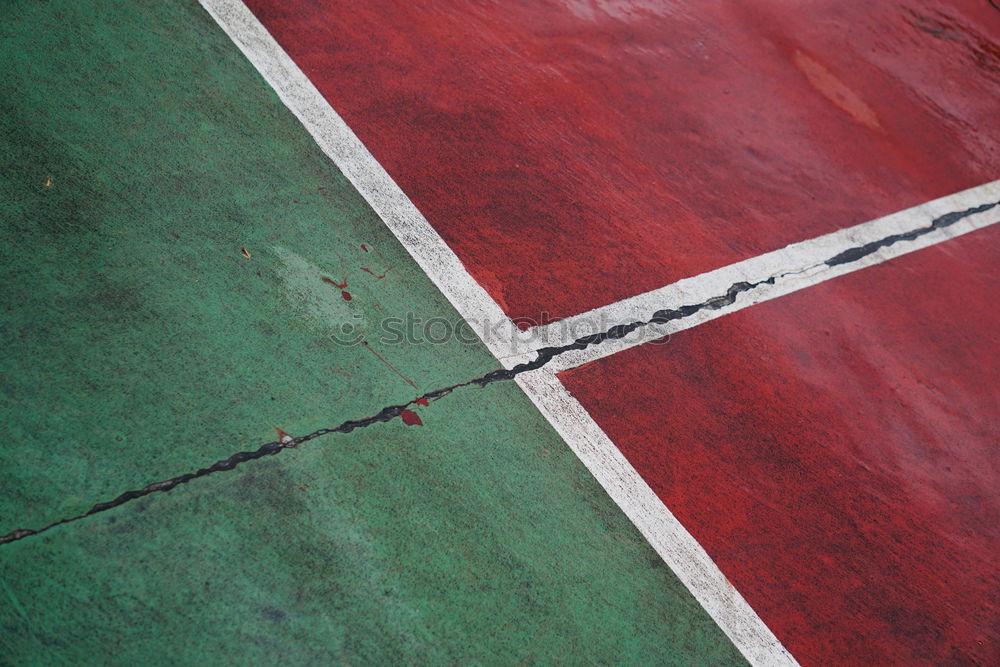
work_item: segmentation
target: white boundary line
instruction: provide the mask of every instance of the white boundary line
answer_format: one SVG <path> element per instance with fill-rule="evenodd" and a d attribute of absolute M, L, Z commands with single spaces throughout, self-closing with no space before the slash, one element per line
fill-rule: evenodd
<path fill-rule="evenodd" d="M 239 48 L 313 137 L 318 145 L 362 195 L 419 265 L 498 358 L 510 353 L 501 336 L 489 335 L 487 327 L 500 323 L 516 328 L 498 305 L 468 273 L 463 264 L 310 81 L 241 0 L 198 0 Z"/>
<path fill-rule="evenodd" d="M 773 285 L 765 284 L 739 295 L 733 304 L 714 310 L 703 310 L 689 317 L 664 324 L 641 327 L 627 336 L 582 349 L 566 352 L 553 359 L 546 367 L 557 373 L 697 325 L 727 314 L 888 260 L 1000 222 L 1000 207 L 962 219 L 947 227 L 929 232 L 911 241 L 899 241 L 857 261 L 831 267 L 822 263 L 842 251 L 897 234 L 928 226 L 940 215 L 1000 201 L 1000 179 L 880 218 L 795 244 L 705 273 L 550 324 L 520 332 L 522 355 L 512 362 L 533 358 L 532 352 L 542 347 L 566 345 L 583 336 L 604 331 L 617 324 L 648 320 L 657 310 L 699 303 L 726 293 L 728 287 L 740 281 L 755 283 L 786 273 Z"/>
<path fill-rule="evenodd" d="M 496 340 L 488 329 L 491 323 L 512 324 L 492 298 L 471 278 L 462 263 L 360 141 L 241 0 L 199 0 L 206 9 L 253 64 L 326 153 L 364 197 L 439 289 L 473 328 L 494 355 L 509 368 L 520 360 L 505 357 L 516 342 L 522 352 L 532 349 L 520 339 Z M 653 492 L 576 399 L 572 397 L 554 374 L 560 370 L 643 342 L 626 337 L 617 347 L 611 340 L 593 349 L 598 356 L 583 355 L 516 377 L 519 385 L 750 663 L 757 665 L 797 664 L 705 552 Z M 586 325 L 585 318 L 617 322 L 646 318 L 657 309 L 702 301 L 719 294 L 739 279 L 753 282 L 778 273 L 812 267 L 842 250 L 899 231 L 924 226 L 936 215 L 984 203 L 983 194 L 998 200 L 996 182 L 902 212 L 689 279 L 570 319 Z M 685 319 L 685 328 L 735 310 L 951 237 L 985 225 L 964 220 L 948 228 L 890 248 L 844 267 L 820 269 L 789 277 L 772 290 L 762 288 L 728 308 Z M 646 335 L 662 336 L 676 329 L 647 327 Z"/>
<path fill-rule="evenodd" d="M 797 665 L 795 660 L 721 571 L 697 541 L 682 525 L 633 467 L 581 404 L 568 392 L 556 375 L 543 368 L 516 376 L 518 384 L 656 551 L 738 649 L 751 665 Z"/>
<path fill-rule="evenodd" d="M 198 0 L 235 43 L 332 160 L 358 190 L 420 266 L 500 361 L 509 367 L 516 361 L 504 358 L 515 340 L 497 341 L 487 329 L 490 323 L 511 323 L 502 310 L 468 273 L 457 257 L 324 98 L 241 0 Z M 587 467 L 751 665 L 796 665 L 797 663 L 689 533 L 681 525 L 551 371 L 545 369 L 518 377 L 518 383 Z"/>

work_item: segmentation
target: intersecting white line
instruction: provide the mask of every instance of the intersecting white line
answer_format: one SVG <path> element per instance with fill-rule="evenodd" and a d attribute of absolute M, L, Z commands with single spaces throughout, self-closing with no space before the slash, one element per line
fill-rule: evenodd
<path fill-rule="evenodd" d="M 807 269 L 843 250 L 895 233 L 925 226 L 937 215 L 1000 199 L 1000 181 L 931 202 L 918 207 L 741 262 L 568 319 L 557 329 L 552 325 L 520 334 L 498 305 L 469 274 L 462 263 L 362 143 L 241 0 L 199 0 L 348 179 L 497 358 L 508 368 L 529 357 L 539 347 L 570 342 L 565 323 L 578 326 L 575 336 L 602 330 L 586 327 L 648 319 L 655 310 L 700 302 L 723 293 L 733 282 L 761 280 L 775 274 L 802 269 L 803 273 L 744 295 L 730 307 L 705 312 L 662 327 L 645 327 L 620 341 L 609 341 L 584 351 L 562 354 L 543 368 L 516 376 L 519 385 L 748 661 L 755 665 L 795 665 L 793 658 L 706 553 L 644 481 L 575 398 L 563 386 L 554 373 L 736 310 L 952 237 L 992 223 L 978 215 L 910 242 L 900 242 L 848 266 Z M 490 327 L 502 322 L 508 334 L 499 336 Z"/>
<path fill-rule="evenodd" d="M 200 0 L 202 5 L 234 42 L 313 137 L 318 145 L 355 187 L 440 290 L 454 304 L 461 302 L 470 315 L 469 323 L 497 357 L 505 355 L 500 336 L 487 334 L 486 327 L 493 323 L 510 321 L 499 306 L 468 273 L 463 264 L 310 81 L 241 0 Z"/>
<path fill-rule="evenodd" d="M 643 326 L 621 339 L 608 340 L 581 350 L 568 351 L 554 358 L 546 367 L 557 373 L 663 337 L 733 312 L 888 260 L 1000 222 L 1000 206 L 962 219 L 949 226 L 934 230 L 909 241 L 901 240 L 853 262 L 828 267 L 824 261 L 844 251 L 894 235 L 926 227 L 938 216 L 1000 201 L 1000 179 L 870 221 L 794 244 L 555 322 L 518 333 L 521 356 L 509 360 L 514 363 L 532 358 L 534 351 L 542 347 L 566 345 L 581 337 L 605 331 L 616 325 L 649 320 L 657 310 L 701 303 L 725 293 L 730 286 L 742 281 L 758 283 L 774 276 L 785 276 L 770 284 L 763 284 L 739 295 L 733 304 L 713 310 L 702 310 L 691 316 L 663 324 Z"/>

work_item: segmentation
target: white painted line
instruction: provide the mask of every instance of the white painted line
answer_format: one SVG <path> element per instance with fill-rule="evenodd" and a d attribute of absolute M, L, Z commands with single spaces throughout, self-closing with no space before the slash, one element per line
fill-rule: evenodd
<path fill-rule="evenodd" d="M 468 273 L 463 264 L 310 81 L 241 0 L 200 0 L 202 5 L 230 37 L 312 136 L 319 146 L 363 196 L 424 271 L 467 321 L 496 357 L 510 357 L 510 332 L 517 329 L 498 305 Z"/>
<path fill-rule="evenodd" d="M 324 151 L 357 188 L 426 273 L 502 362 L 509 368 L 519 360 L 508 357 L 512 346 L 520 340 L 512 332 L 505 337 L 487 329 L 499 322 L 515 330 L 498 305 L 470 276 L 460 261 L 337 114 L 240 0 L 200 0 L 303 124 Z M 716 566 L 709 556 L 669 511 L 580 404 L 570 395 L 549 366 L 517 377 L 520 386 L 644 536 L 752 665 L 791 665 L 798 664 Z M 735 265 L 651 293 L 607 308 L 606 314 L 626 317 L 634 312 L 703 300 L 722 292 L 735 281 L 770 275 L 768 266 L 781 271 L 810 264 L 811 256 L 792 246 L 776 253 Z M 965 231 L 962 221 L 935 237 L 929 235 L 909 249 L 915 249 Z M 931 217 L 963 207 L 955 200 L 939 210 L 936 202 L 926 205 Z M 844 248 L 868 241 L 860 225 Z M 819 261 L 839 252 L 832 247 Z M 849 270 L 876 262 L 866 261 Z M 598 347 L 614 350 L 608 343 Z M 665 294 L 671 301 L 660 301 Z"/>
<path fill-rule="evenodd" d="M 656 495 L 582 406 L 565 388 L 557 377 L 543 368 L 516 376 L 516 381 L 656 551 L 750 663 L 754 665 L 796 665 L 795 660 L 723 574 L 700 545 Z"/>
<path fill-rule="evenodd" d="M 605 341 L 589 348 L 562 353 L 545 367 L 556 373 L 663 337 L 761 302 L 766 301 L 955 237 L 1000 222 L 1000 207 L 962 219 L 952 225 L 925 234 L 911 241 L 899 241 L 855 262 L 829 267 L 822 262 L 845 250 L 900 233 L 929 226 L 934 218 L 946 213 L 965 210 L 984 204 L 1000 201 L 1000 184 L 999 180 L 951 195 L 896 213 L 739 262 L 550 324 L 518 333 L 523 354 L 510 362 L 524 361 L 535 356 L 528 351 L 543 347 L 565 345 L 582 336 L 605 331 L 615 325 L 649 319 L 658 310 L 700 303 L 726 292 L 728 287 L 740 281 L 754 283 L 785 273 L 794 274 L 739 295 L 734 304 L 715 310 L 703 310 L 689 317 L 660 325 L 643 326 L 622 339 Z"/>

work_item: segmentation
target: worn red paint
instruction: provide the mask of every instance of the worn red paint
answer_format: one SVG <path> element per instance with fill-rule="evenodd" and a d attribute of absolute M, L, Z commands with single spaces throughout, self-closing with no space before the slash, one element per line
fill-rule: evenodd
<path fill-rule="evenodd" d="M 417 404 L 425 407 L 429 405 L 428 400 L 425 398 L 421 397 L 416 399 L 415 402 Z"/>
<path fill-rule="evenodd" d="M 377 279 L 383 279 L 388 272 L 388 268 L 385 273 L 378 274 L 374 272 L 370 269 L 366 267 L 360 267 L 360 270 L 367 273 L 371 275 Z"/>
<path fill-rule="evenodd" d="M 419 416 L 413 411 L 408 409 L 402 411 L 400 415 L 404 423 L 409 426 L 418 425 L 423 425 L 423 423 Z"/>
<path fill-rule="evenodd" d="M 1000 279 L 1000 228 L 992 227 L 675 334 L 668 345 L 635 348 L 560 375 L 564 382 L 779 638 L 803 664 L 995 664 L 1000 646 L 1000 475 L 996 455 L 1000 424 L 995 372 L 1000 353 L 1000 313 L 994 303 Z"/>
<path fill-rule="evenodd" d="M 978 0 L 922 0 L 918 3 L 816 1 L 805 11 L 786 2 L 717 3 L 579 2 L 364 2 L 248 0 L 248 4 L 462 260 L 470 272 L 512 317 L 574 314 L 797 241 L 867 220 L 994 179 L 1000 171 L 1000 133 L 996 133 L 997 59 L 1000 26 L 995 9 Z"/>

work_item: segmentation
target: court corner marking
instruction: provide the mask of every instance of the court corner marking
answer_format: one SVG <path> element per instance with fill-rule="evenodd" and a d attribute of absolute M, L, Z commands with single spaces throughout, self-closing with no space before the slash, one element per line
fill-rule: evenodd
<path fill-rule="evenodd" d="M 483 329 L 484 323 L 510 323 L 510 319 L 468 272 L 458 258 L 366 148 L 241 0 L 198 0 L 245 55 L 328 156 L 348 178 L 438 288 L 469 323 L 498 360 L 508 367 L 516 363 L 511 346 L 522 354 L 527 351 L 513 335 L 510 341 L 496 341 Z M 517 377 L 520 386 L 654 548 L 751 665 L 793 665 L 797 663 L 688 532 L 679 523 L 577 401 L 568 392 L 551 369 L 544 368 Z"/>

